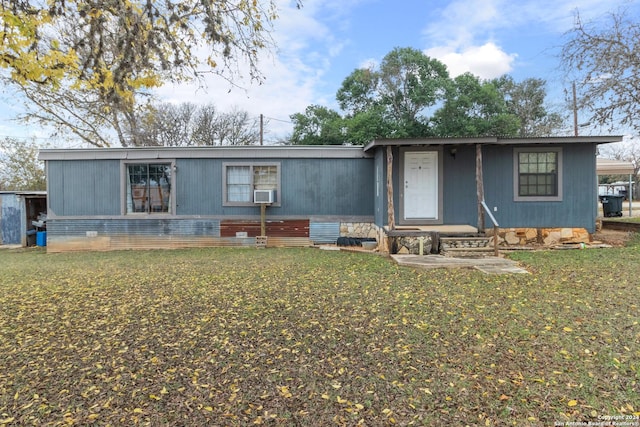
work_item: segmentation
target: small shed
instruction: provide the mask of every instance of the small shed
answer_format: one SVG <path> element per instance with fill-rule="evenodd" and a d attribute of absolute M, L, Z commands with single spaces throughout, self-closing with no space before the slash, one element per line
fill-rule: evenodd
<path fill-rule="evenodd" d="M 36 226 L 32 223 L 37 220 L 42 214 L 46 214 L 47 208 L 47 195 L 46 191 L 0 191 L 0 245 L 12 245 L 31 246 L 36 244 Z"/>

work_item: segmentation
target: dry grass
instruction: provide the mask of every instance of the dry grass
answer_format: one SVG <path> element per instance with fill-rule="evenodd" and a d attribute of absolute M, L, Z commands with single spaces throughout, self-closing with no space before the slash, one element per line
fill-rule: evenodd
<path fill-rule="evenodd" d="M 492 276 L 469 270 L 422 271 L 398 267 L 386 258 L 364 254 L 298 249 L 209 249 L 45 255 L 41 250 L 2 251 L 0 265 L 0 424 L 15 425 L 354 425 L 552 425 L 557 421 L 597 421 L 607 415 L 639 416 L 640 369 L 639 283 L 640 247 L 635 241 L 630 247 L 616 249 L 522 253 L 514 254 L 534 274 Z"/>

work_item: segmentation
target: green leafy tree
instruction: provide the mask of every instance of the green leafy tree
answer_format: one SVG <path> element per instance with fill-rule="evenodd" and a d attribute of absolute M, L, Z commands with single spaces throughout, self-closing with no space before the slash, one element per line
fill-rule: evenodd
<path fill-rule="evenodd" d="M 632 129 L 635 134 L 640 134 L 640 52 L 638 40 L 640 40 L 640 24 L 632 8 L 638 6 L 630 6 L 609 15 L 603 22 L 583 22 L 580 16 L 576 16 L 575 25 L 567 34 L 568 40 L 563 46 L 561 58 L 569 78 L 575 81 L 578 91 L 578 108 L 591 111 L 590 123 L 609 127 L 613 130 L 622 127 Z"/>
<path fill-rule="evenodd" d="M 270 36 L 271 24 L 277 17 L 277 1 L 218 0 L 214 2 L 203 0 L 130 1 L 126 0 L 101 1 L 89 0 L 51 2 L 7 0 L 0 2 L 0 22 L 3 42 L 0 46 L 0 67 L 9 71 L 2 74 L 5 81 L 22 91 L 30 102 L 32 118 L 50 123 L 61 129 L 65 129 L 88 143 L 99 146 L 109 146 L 113 137 L 122 145 L 128 144 L 125 128 L 135 128 L 140 106 L 145 104 L 137 99 L 165 82 L 197 78 L 199 69 L 206 68 L 230 81 L 237 72 L 237 62 L 241 59 L 248 63 L 250 76 L 259 82 L 262 78 L 258 64 L 258 53 L 273 46 Z M 106 129 L 116 136 L 105 137 Z M 207 52 L 205 60 L 200 59 L 202 51 Z"/>
<path fill-rule="evenodd" d="M 0 141 L 0 190 L 32 191 L 35 190 L 46 190 L 46 182 L 43 162 L 38 161 L 37 157 L 39 148 L 42 148 L 32 141 L 27 141 L 10 138 L 5 138 Z"/>
<path fill-rule="evenodd" d="M 355 143 L 364 143 L 376 138 L 395 138 L 428 136 L 430 132 L 425 114 L 441 100 L 445 94 L 449 81 L 448 72 L 444 64 L 425 55 L 419 50 L 411 48 L 395 48 L 384 57 L 378 68 L 356 69 L 344 80 L 336 95 L 339 105 L 345 113 L 346 140 Z"/>
<path fill-rule="evenodd" d="M 425 55 L 419 50 L 411 48 L 396 48 L 384 57 L 380 66 L 378 91 L 380 103 L 387 108 L 392 118 L 398 123 L 406 126 L 421 122 L 421 114 L 434 105 L 445 96 L 447 87 L 449 83 L 449 76 L 445 65 L 439 61 Z"/>
<path fill-rule="evenodd" d="M 339 113 L 326 107 L 317 105 L 311 105 L 306 108 L 304 114 L 300 113 L 293 114 L 290 117 L 294 125 L 293 133 L 291 139 L 291 143 L 298 145 L 338 145 L 345 142 L 344 127 L 344 122 Z"/>
<path fill-rule="evenodd" d="M 394 136 L 395 127 L 393 122 L 389 120 L 381 106 L 376 106 L 364 111 L 356 113 L 355 115 L 344 118 L 344 124 L 346 131 L 346 140 L 350 143 L 363 145 L 368 143 L 377 138 L 389 138 Z"/>
<path fill-rule="evenodd" d="M 561 115 L 557 113 L 550 112 L 545 103 L 546 95 L 546 81 L 542 79 L 532 78 L 527 78 L 520 82 L 516 82 L 511 76 L 504 76 L 492 81 L 502 94 L 506 102 L 507 110 L 519 118 L 520 122 L 519 137 L 530 137 L 551 136 L 564 127 L 564 121 Z"/>
<path fill-rule="evenodd" d="M 374 70 L 369 68 L 363 69 L 356 69 L 343 81 L 341 86 L 336 95 L 336 97 L 341 109 L 350 115 L 355 115 L 362 112 L 366 112 L 380 104 L 380 101 L 377 96 L 377 89 L 380 79 L 379 73 Z"/>
<path fill-rule="evenodd" d="M 455 136 L 462 137 L 487 136 L 491 135 L 510 136 L 517 135 L 520 125 L 518 117 L 508 111 L 504 98 L 493 82 L 483 81 L 468 72 L 455 78 L 449 87 L 444 104 L 434 115 L 432 121 L 435 134 L 441 136 Z"/>

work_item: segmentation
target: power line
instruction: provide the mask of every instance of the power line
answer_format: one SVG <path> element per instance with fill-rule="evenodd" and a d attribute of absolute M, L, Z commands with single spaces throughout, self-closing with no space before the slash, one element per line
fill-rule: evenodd
<path fill-rule="evenodd" d="M 293 122 L 289 120 L 280 119 L 266 116 L 263 117 L 266 119 L 272 120 L 280 122 L 293 124 Z"/>

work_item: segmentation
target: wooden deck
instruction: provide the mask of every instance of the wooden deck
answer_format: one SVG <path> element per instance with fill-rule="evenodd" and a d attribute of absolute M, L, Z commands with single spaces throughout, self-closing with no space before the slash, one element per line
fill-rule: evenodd
<path fill-rule="evenodd" d="M 438 233 L 441 235 L 449 235 L 453 236 L 460 235 L 478 235 L 478 228 L 468 225 L 428 225 L 426 226 L 396 226 L 393 231 L 385 227 L 385 233 L 389 236 L 405 236 L 409 237 L 414 236 L 422 236 L 434 233 Z"/>

